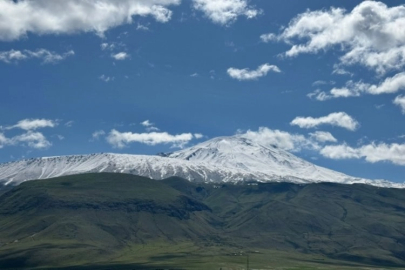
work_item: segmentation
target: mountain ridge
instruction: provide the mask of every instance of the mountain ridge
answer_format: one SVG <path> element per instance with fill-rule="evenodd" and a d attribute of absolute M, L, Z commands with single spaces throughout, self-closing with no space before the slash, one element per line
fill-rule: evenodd
<path fill-rule="evenodd" d="M 49 178 L 67 175 L 96 172 L 113 172 L 134 174 L 160 180 L 172 176 L 178 176 L 194 182 L 238 182 L 243 181 L 276 182 L 287 182 L 303 184 L 309 183 L 332 182 L 347 184 L 360 183 L 383 187 L 405 188 L 405 184 L 391 182 L 384 180 L 372 180 L 354 177 L 315 165 L 275 146 L 266 146 L 240 136 L 236 135 L 229 137 L 217 137 L 188 148 L 171 153 L 164 157 L 157 156 L 105 153 L 95 154 L 35 158 L 0 164 L 0 181 L 4 184 L 18 184 L 28 180 Z"/>

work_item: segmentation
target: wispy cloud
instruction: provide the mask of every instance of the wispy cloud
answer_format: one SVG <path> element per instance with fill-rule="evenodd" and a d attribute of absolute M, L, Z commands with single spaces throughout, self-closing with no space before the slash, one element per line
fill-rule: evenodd
<path fill-rule="evenodd" d="M 4 146 L 9 144 L 9 139 L 5 137 L 7 136 L 3 135 L 5 134 L 0 132 L 0 149 L 4 147 Z"/>
<path fill-rule="evenodd" d="M 118 52 L 120 53 L 113 54 L 110 56 L 116 60 L 120 60 L 119 61 L 127 59 L 131 56 L 125 52 Z"/>
<path fill-rule="evenodd" d="M 337 142 L 337 139 L 329 132 L 319 131 L 315 131 L 317 132 L 311 133 L 309 134 L 311 138 L 312 138 L 319 142 Z"/>
<path fill-rule="evenodd" d="M 146 131 L 150 132 L 155 131 L 159 131 L 160 129 L 156 127 L 154 123 L 153 123 L 148 120 L 146 120 L 140 123 L 140 124 L 145 127 Z"/>
<path fill-rule="evenodd" d="M 108 143 L 117 148 L 123 148 L 130 144 L 135 142 L 144 144 L 149 145 L 166 144 L 170 144 L 174 147 L 182 148 L 183 147 L 192 140 L 197 137 L 190 133 L 185 133 L 174 135 L 164 132 L 137 133 L 129 132 L 120 132 L 115 129 L 111 130 L 106 139 Z"/>
<path fill-rule="evenodd" d="M 297 117 L 289 124 L 298 126 L 302 128 L 313 128 L 317 127 L 321 125 L 330 125 L 344 128 L 353 131 L 357 129 L 359 125 L 357 121 L 345 112 L 335 112 L 337 113 L 332 113 L 326 116 L 321 117 L 317 118 L 309 117 Z"/>
<path fill-rule="evenodd" d="M 66 127 L 72 127 L 74 123 L 74 121 L 72 120 L 68 121 L 64 124 Z"/>
<path fill-rule="evenodd" d="M 110 44 L 106 42 L 102 43 L 100 45 L 101 50 L 113 50 L 115 48 L 115 44 L 111 43 L 113 44 Z"/>
<path fill-rule="evenodd" d="M 16 63 L 20 61 L 32 59 L 38 59 L 42 60 L 42 63 L 47 64 L 56 63 L 61 61 L 65 59 L 70 56 L 72 56 L 75 54 L 73 50 L 60 54 L 44 49 L 37 49 L 36 51 L 26 50 L 21 50 L 23 51 L 18 50 L 2 51 L 0 53 L 0 61 L 7 63 Z"/>
<path fill-rule="evenodd" d="M 371 84 L 365 83 L 361 81 L 357 82 L 349 81 L 347 82 L 345 87 L 338 88 L 334 88 L 327 92 L 320 91 L 318 90 L 309 94 L 308 97 L 315 97 L 316 100 L 323 101 L 335 98 L 340 98 L 357 97 L 366 94 L 376 95 L 396 93 L 400 91 L 405 90 L 405 71 L 397 74 L 392 77 L 385 78 L 385 80 L 378 84 Z"/>
<path fill-rule="evenodd" d="M 241 81 L 246 80 L 255 80 L 259 78 L 267 75 L 270 71 L 278 73 L 281 72 L 279 68 L 277 66 L 268 64 L 267 63 L 260 66 L 255 70 L 250 70 L 246 68 L 244 69 L 240 69 L 234 68 L 232 67 L 227 70 L 228 75 L 233 78 Z"/>
<path fill-rule="evenodd" d="M 154 123 L 152 123 L 148 120 L 146 120 L 140 123 L 140 124 L 145 127 L 149 127 L 154 125 Z"/>
<path fill-rule="evenodd" d="M 249 5 L 247 0 L 193 0 L 193 5 L 194 9 L 198 10 L 203 12 L 207 18 L 209 18 L 213 22 L 222 25 L 227 25 L 232 23 L 237 20 L 238 17 L 243 16 L 249 19 L 253 18 L 260 14 L 262 11 L 254 7 Z"/>
<path fill-rule="evenodd" d="M 106 134 L 104 130 L 98 130 L 92 133 L 92 140 L 90 141 L 93 141 L 100 140 L 98 139 Z"/>
<path fill-rule="evenodd" d="M 273 33 L 269 33 L 267 34 L 262 34 L 260 37 L 260 38 L 263 42 L 267 43 L 271 41 L 277 41 L 278 39 L 277 35 Z"/>
<path fill-rule="evenodd" d="M 104 75 L 99 76 L 99 79 L 105 82 L 107 82 L 114 81 L 115 77 L 113 77 L 107 76 L 103 74 Z"/>
<path fill-rule="evenodd" d="M 17 128 L 25 130 L 34 130 L 42 128 L 50 127 L 51 128 L 58 126 L 58 122 L 54 120 L 46 119 L 23 119 L 18 122 L 14 125 L 5 127 L 4 129 L 13 129 Z"/>
<path fill-rule="evenodd" d="M 145 25 L 143 25 L 139 23 L 138 24 L 136 28 L 136 30 L 145 31 L 149 31 L 149 27 Z"/>

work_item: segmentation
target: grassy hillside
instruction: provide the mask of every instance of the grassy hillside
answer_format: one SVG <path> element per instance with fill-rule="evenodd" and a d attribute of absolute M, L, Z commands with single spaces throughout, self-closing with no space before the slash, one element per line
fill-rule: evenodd
<path fill-rule="evenodd" d="M 25 182 L 0 196 L 0 269 L 36 267 L 41 268 L 92 269 L 96 268 L 134 269 L 176 268 L 195 269 L 245 269 L 248 254 L 252 268 L 271 269 L 278 267 L 289 267 L 293 269 L 346 269 L 372 266 L 396 268 L 405 267 L 405 190 L 385 189 L 362 185 L 321 184 L 301 185 L 282 183 L 231 185 L 197 184 L 175 177 L 159 181 L 131 175 L 104 173 L 69 176 L 46 180 Z"/>

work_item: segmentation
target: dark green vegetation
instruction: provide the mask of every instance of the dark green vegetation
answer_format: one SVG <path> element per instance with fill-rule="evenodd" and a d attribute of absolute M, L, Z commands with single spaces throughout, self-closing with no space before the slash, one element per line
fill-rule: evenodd
<path fill-rule="evenodd" d="M 405 190 L 377 188 L 365 185 L 316 184 L 304 185 L 281 183 L 234 185 L 195 184 L 179 178 L 170 178 L 159 182 L 132 175 L 103 173 L 68 176 L 54 179 L 26 182 L 0 195 L 0 269 L 15 268 L 100 269 L 145 269 L 168 268 L 197 269 L 246 269 L 246 256 L 249 255 L 251 267 L 255 269 L 342 269 L 379 267 L 384 269 L 405 267 Z"/>

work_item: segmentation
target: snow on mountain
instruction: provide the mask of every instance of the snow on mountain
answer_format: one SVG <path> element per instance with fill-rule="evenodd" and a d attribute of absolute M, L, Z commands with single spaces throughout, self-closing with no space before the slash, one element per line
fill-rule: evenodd
<path fill-rule="evenodd" d="M 203 162 L 223 168 L 235 169 L 239 169 L 254 175 L 259 171 L 262 176 L 254 178 L 263 181 L 281 181 L 299 183 L 324 182 L 331 182 L 347 184 L 361 183 L 384 187 L 388 187 L 405 188 L 405 183 L 395 183 L 384 180 L 372 180 L 354 177 L 315 165 L 275 146 L 265 146 L 238 135 L 228 137 L 218 137 L 189 148 L 172 153 L 167 157 L 198 162 Z"/>
<path fill-rule="evenodd" d="M 67 175 L 91 172 L 115 172 L 135 174 L 159 180 L 172 176 L 178 176 L 193 181 L 216 182 L 233 182 L 254 180 L 266 182 L 272 181 L 301 183 L 324 182 L 332 182 L 349 184 L 362 183 L 385 187 L 405 188 L 405 184 L 394 183 L 382 180 L 371 180 L 356 178 L 315 165 L 297 157 L 286 151 L 272 146 L 268 147 L 259 144 L 239 136 L 215 138 L 192 147 L 172 153 L 166 157 L 154 156 L 119 154 L 98 154 L 36 158 L 0 164 L 0 182 L 4 184 L 18 184 L 26 180 L 43 179 Z"/>

